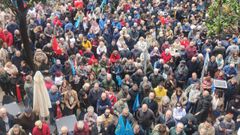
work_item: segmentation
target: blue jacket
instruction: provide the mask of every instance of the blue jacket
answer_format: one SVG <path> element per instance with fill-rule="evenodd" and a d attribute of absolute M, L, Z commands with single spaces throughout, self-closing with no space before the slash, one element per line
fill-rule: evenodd
<path fill-rule="evenodd" d="M 109 99 L 108 98 L 105 100 L 99 99 L 97 102 L 97 109 L 98 115 L 100 115 L 104 113 L 107 108 L 111 108 L 111 103 Z"/>
<path fill-rule="evenodd" d="M 237 70 L 234 68 L 232 68 L 228 65 L 226 65 L 223 69 L 223 70 L 226 76 L 227 75 L 232 75 L 236 76 L 237 74 Z"/>
<path fill-rule="evenodd" d="M 106 19 L 104 18 L 102 19 L 100 19 L 99 22 L 99 26 L 101 30 L 104 30 L 104 26 L 106 23 Z"/>
<path fill-rule="evenodd" d="M 52 105 L 55 105 L 56 103 L 56 101 L 61 101 L 61 93 L 58 91 L 54 93 L 53 92 L 52 93 L 50 89 L 49 94 L 50 100 Z"/>

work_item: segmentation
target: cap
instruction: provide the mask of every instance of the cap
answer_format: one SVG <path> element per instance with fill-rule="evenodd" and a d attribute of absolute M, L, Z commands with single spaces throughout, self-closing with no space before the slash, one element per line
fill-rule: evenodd
<path fill-rule="evenodd" d="M 32 109 L 30 108 L 25 108 L 24 111 L 26 113 L 32 113 Z"/>

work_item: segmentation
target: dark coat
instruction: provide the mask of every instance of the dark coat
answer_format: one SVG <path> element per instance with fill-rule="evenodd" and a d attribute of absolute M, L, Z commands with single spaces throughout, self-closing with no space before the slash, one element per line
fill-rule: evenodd
<path fill-rule="evenodd" d="M 212 98 L 210 95 L 206 97 L 201 97 L 197 103 L 196 108 L 196 113 L 200 112 L 199 113 L 197 116 L 196 116 L 198 120 L 199 123 L 200 121 L 200 123 L 205 121 L 207 119 L 209 108 L 211 108 L 212 104 L 211 103 Z"/>
<path fill-rule="evenodd" d="M 5 135 L 7 133 L 6 128 L 6 126 L 4 121 L 1 117 L 0 119 L 0 135 Z M 15 123 L 15 120 L 13 115 L 9 114 L 7 114 L 7 116 L 9 120 L 9 128 L 12 128 Z"/>

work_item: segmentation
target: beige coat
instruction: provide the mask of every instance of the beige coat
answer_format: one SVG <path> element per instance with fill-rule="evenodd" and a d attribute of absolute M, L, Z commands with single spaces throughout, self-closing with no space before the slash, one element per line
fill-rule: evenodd
<path fill-rule="evenodd" d="M 47 56 L 42 50 L 38 49 L 37 49 L 34 56 L 34 64 L 39 67 L 41 64 L 49 62 L 48 61 L 48 57 Z"/>
<path fill-rule="evenodd" d="M 187 98 L 188 99 L 185 93 L 182 93 L 181 97 L 180 95 L 179 102 L 183 105 L 181 106 L 185 106 L 187 102 Z M 178 100 L 177 101 L 177 96 L 175 91 L 171 97 L 171 104 L 173 108 L 176 104 Z"/>

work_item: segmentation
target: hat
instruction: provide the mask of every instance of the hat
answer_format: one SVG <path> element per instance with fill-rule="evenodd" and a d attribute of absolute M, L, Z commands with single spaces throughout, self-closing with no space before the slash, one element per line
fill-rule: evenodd
<path fill-rule="evenodd" d="M 25 107 L 24 112 L 30 114 L 28 113 L 32 113 L 32 109 L 30 108 L 26 108 Z"/>

